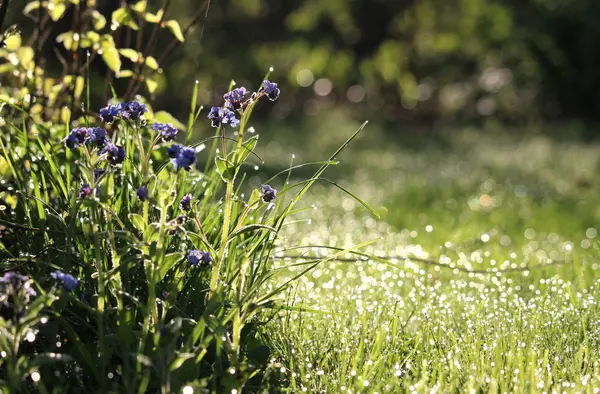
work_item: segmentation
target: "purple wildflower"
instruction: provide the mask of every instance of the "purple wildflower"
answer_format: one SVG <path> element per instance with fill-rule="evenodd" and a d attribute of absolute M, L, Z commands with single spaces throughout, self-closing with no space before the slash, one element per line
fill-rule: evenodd
<path fill-rule="evenodd" d="M 277 190 L 273 188 L 269 185 L 262 185 L 262 188 L 261 197 L 264 202 L 272 202 L 276 197 Z"/>
<path fill-rule="evenodd" d="M 106 130 L 100 127 L 96 127 L 88 129 L 88 133 L 90 137 L 90 141 L 100 148 L 104 147 L 109 140 L 108 141 Z"/>
<path fill-rule="evenodd" d="M 276 100 L 279 96 L 280 94 L 280 90 L 277 86 L 277 84 L 269 81 L 270 80 L 265 80 L 263 83 L 263 88 L 268 98 L 272 101 Z"/>
<path fill-rule="evenodd" d="M 88 184 L 82 184 L 81 187 L 79 197 L 80 198 L 82 199 L 87 197 L 91 197 L 93 193 L 93 191 L 90 185 Z"/>
<path fill-rule="evenodd" d="M 143 201 L 147 200 L 149 194 L 148 189 L 146 185 L 142 185 L 137 191 L 136 193 L 138 198 L 142 201 Z"/>
<path fill-rule="evenodd" d="M 245 87 L 241 87 L 233 90 L 225 94 L 223 97 L 225 101 L 225 106 L 232 110 L 239 110 L 242 106 L 244 98 L 247 94 L 247 91 Z"/>
<path fill-rule="evenodd" d="M 209 252 L 203 251 L 194 250 L 190 250 L 187 257 L 188 260 L 193 266 L 206 265 L 210 264 L 212 262 L 212 258 Z"/>
<path fill-rule="evenodd" d="M 167 148 L 167 153 L 170 158 L 176 158 L 179 154 L 180 153 L 183 146 L 179 144 L 174 144 Z"/>
<path fill-rule="evenodd" d="M 239 120 L 235 116 L 234 112 L 233 112 L 227 108 L 221 107 L 212 107 L 208 116 L 211 121 L 211 127 L 218 127 L 223 124 L 227 124 L 232 127 L 236 127 L 239 123 Z"/>
<path fill-rule="evenodd" d="M 77 128 L 70 131 L 69 135 L 64 140 L 66 146 L 71 149 L 74 149 L 85 142 L 88 137 L 88 130 L 82 126 L 81 128 Z"/>
<path fill-rule="evenodd" d="M 187 211 L 191 210 L 191 200 L 192 198 L 191 194 L 186 194 L 180 201 L 180 207 L 182 210 Z"/>
<path fill-rule="evenodd" d="M 114 121 L 115 117 L 116 117 L 120 116 L 121 112 L 121 108 L 122 108 L 120 104 L 116 105 L 109 104 L 108 106 L 101 109 L 100 110 L 100 118 L 103 122 L 108 123 L 110 123 Z"/>
<path fill-rule="evenodd" d="M 196 158 L 194 149 L 186 147 L 179 145 L 172 145 L 167 151 L 170 157 L 172 157 L 171 163 L 172 162 L 176 171 L 180 168 L 187 170 L 185 171 L 190 171 L 192 165 L 196 162 Z"/>
<path fill-rule="evenodd" d="M 50 274 L 55 279 L 63 283 L 63 285 L 66 290 L 71 292 L 74 291 L 77 286 L 79 281 L 76 278 L 69 274 L 64 273 L 58 270 Z"/>
<path fill-rule="evenodd" d="M 106 154 L 107 159 L 109 163 L 115 165 L 119 164 L 123 162 L 126 156 L 126 152 L 123 148 L 112 143 L 108 142 L 105 147 L 100 153 L 102 154 Z"/>
<path fill-rule="evenodd" d="M 19 274 L 14 272 L 6 272 L 0 279 L 0 283 L 5 289 L 6 293 L 18 293 L 21 289 L 25 289 L 25 296 L 35 296 L 36 294 L 35 290 L 31 287 L 31 283 L 29 281 L 30 278 Z"/>
<path fill-rule="evenodd" d="M 161 137 L 164 142 L 168 142 L 172 140 L 177 136 L 178 130 L 170 123 L 166 124 L 157 122 L 155 122 L 152 128 L 156 131 L 159 131 Z"/>
<path fill-rule="evenodd" d="M 127 119 L 137 121 L 143 114 L 147 112 L 146 105 L 137 101 L 131 101 L 126 103 L 121 103 L 121 112 L 120 114 L 123 119 Z"/>

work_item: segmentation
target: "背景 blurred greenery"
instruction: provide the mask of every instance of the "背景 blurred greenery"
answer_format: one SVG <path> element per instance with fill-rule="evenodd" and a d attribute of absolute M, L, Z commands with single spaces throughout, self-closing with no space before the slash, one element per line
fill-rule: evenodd
<path fill-rule="evenodd" d="M 273 111 L 273 116 L 282 119 L 299 115 L 313 115 L 333 107 L 350 107 L 357 118 L 376 115 L 381 119 L 409 121 L 424 125 L 440 121 L 470 121 L 484 118 L 498 119 L 505 123 L 544 119 L 575 118 L 595 119 L 600 102 L 596 94 L 600 81 L 597 71 L 600 61 L 594 43 L 600 39 L 600 29 L 596 21 L 600 15 L 600 3 L 593 0 L 468 0 L 376 1 L 327 0 L 278 1 L 266 0 L 149 0 L 148 11 L 165 8 L 167 18 L 179 20 L 187 40 L 171 52 L 157 77 L 156 105 L 180 116 L 186 113 L 191 82 L 199 80 L 199 101 L 208 105 L 216 102 L 232 76 L 237 78 L 238 85 L 250 85 L 272 65 L 285 94 Z M 11 1 L 5 26 L 14 22 L 23 31 L 31 30 L 36 24 L 22 15 L 23 1 Z M 147 28 L 119 37 L 118 48 L 130 47 L 140 33 L 145 40 L 153 33 Z M 126 0 L 98 1 L 98 9 L 107 17 Z M 99 87 L 104 83 L 104 63 L 96 59 L 93 83 Z M 70 28 L 68 12 L 50 34 L 55 36 Z M 157 53 L 168 51 L 174 37 L 164 34 L 157 46 Z M 51 38 L 43 49 L 53 59 L 58 44 Z M 92 89 L 92 99 L 102 103 L 104 89 Z M 117 81 L 116 90 L 125 90 L 126 81 Z"/>

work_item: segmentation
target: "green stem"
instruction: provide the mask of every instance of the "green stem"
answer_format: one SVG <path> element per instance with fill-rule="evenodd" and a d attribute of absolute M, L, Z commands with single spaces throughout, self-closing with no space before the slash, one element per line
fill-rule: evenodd
<path fill-rule="evenodd" d="M 104 372 L 105 366 L 104 360 L 105 352 L 103 313 L 104 313 L 105 298 L 104 277 L 104 263 L 102 257 L 101 248 L 99 220 L 100 220 L 97 209 L 93 209 L 94 233 L 94 242 L 95 248 L 96 266 L 98 274 L 98 302 L 97 300 L 98 315 L 97 319 L 98 323 L 99 352 L 100 364 L 100 376 L 105 376 Z M 103 381 L 99 383 L 103 386 Z"/>
<path fill-rule="evenodd" d="M 211 278 L 210 287 L 209 298 L 213 297 L 217 287 L 219 277 L 219 273 L 226 253 L 227 241 L 229 237 L 229 230 L 232 206 L 232 197 L 235 176 L 232 180 L 227 182 L 225 201 L 225 208 L 222 231 L 221 240 L 218 257 L 216 263 L 213 267 Z"/>

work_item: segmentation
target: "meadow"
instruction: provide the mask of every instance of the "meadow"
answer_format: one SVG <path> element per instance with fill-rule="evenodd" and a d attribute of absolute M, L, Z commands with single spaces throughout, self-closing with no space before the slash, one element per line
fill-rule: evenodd
<path fill-rule="evenodd" d="M 403 65 L 405 43 L 386 35 L 411 30 L 409 25 L 379 32 L 384 41 L 369 44 L 358 74 L 347 72 L 355 63 L 347 51 L 312 50 L 310 45 L 288 45 L 293 51 L 247 48 L 258 56 L 236 62 L 221 49 L 247 46 L 213 31 L 214 40 L 200 46 L 211 2 L 188 15 L 184 7 L 172 16 L 169 1 L 106 2 L 49 0 L 28 2 L 24 8 L 3 0 L 0 5 L 0 28 L 9 13 L 13 21 L 0 40 L 0 393 L 328 393 L 441 393 L 600 392 L 600 279 L 599 196 L 600 143 L 586 142 L 583 135 L 534 125 L 563 101 L 535 93 L 547 84 L 531 62 L 512 70 L 475 53 L 461 54 L 469 71 L 446 67 L 446 55 L 468 46 L 489 54 L 486 45 L 459 45 L 461 38 L 485 37 L 474 29 L 498 14 L 502 26 L 512 26 L 504 7 L 482 8 L 472 1 L 453 8 L 461 16 L 463 5 L 479 14 L 468 17 L 459 36 L 419 34 L 425 63 L 412 60 Z M 231 15 L 217 8 L 215 22 L 238 25 L 237 18 L 257 21 L 244 29 L 280 39 L 280 34 L 266 33 L 283 22 L 305 40 L 319 10 L 309 7 L 298 14 L 274 8 L 276 23 L 261 19 L 261 2 L 240 2 Z M 342 17 L 335 27 L 350 26 L 352 2 L 342 1 L 327 11 Z M 414 65 L 425 72 L 431 58 L 445 85 L 406 69 Z M 358 51 L 360 36 L 349 29 L 343 41 Z M 418 14 L 428 21 L 435 4 L 421 1 Z M 515 34 L 513 57 L 522 59 L 522 33 Z M 514 41 L 492 28 L 488 43 Z M 314 59 L 305 64 L 284 61 L 306 55 Z M 516 119 L 520 127 L 503 126 L 502 119 Z M 534 89 L 519 90 L 521 81 L 533 81 Z M 471 127 L 452 125 L 458 119 L 468 119 Z M 441 126 L 435 131 L 425 125 L 437 119 Z M 282 70 L 267 66 L 274 57 Z M 179 53 L 178 62 L 168 62 L 171 53 Z M 383 25 L 375 17 L 366 24 Z"/>
<path fill-rule="evenodd" d="M 303 218 L 289 226 L 280 247 L 284 250 L 298 244 L 304 247 L 278 253 L 276 266 L 299 264 L 297 260 L 329 255 L 350 245 L 375 240 L 358 254 L 343 254 L 305 274 L 282 298 L 289 310 L 278 315 L 264 329 L 265 340 L 274 344 L 290 392 L 598 392 L 600 381 L 599 259 L 597 187 L 598 146 L 567 139 L 561 141 L 536 133 L 492 133 L 465 127 L 430 138 L 418 136 L 420 147 L 403 147 L 402 141 L 387 136 L 368 131 L 352 150 L 341 155 L 343 184 L 385 213 L 379 221 L 347 195 L 327 185 L 316 186 L 307 203 L 312 207 Z M 326 125 L 306 138 L 311 142 L 328 129 Z M 303 269 L 304 265 L 289 270 L 289 276 Z"/>

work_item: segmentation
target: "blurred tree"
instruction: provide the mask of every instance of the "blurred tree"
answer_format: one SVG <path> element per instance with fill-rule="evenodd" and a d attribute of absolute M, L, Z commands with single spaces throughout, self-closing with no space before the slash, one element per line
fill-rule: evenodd
<path fill-rule="evenodd" d="M 165 62 L 154 77 L 159 105 L 175 113 L 184 114 L 192 80 L 199 80 L 200 102 L 216 105 L 233 75 L 240 84 L 256 86 L 269 66 L 275 66 L 274 78 L 281 82 L 285 93 L 275 109 L 275 116 L 283 117 L 302 111 L 310 115 L 333 105 L 352 106 L 357 112 L 379 110 L 390 119 L 435 120 L 468 120 L 483 117 L 495 117 L 505 121 L 554 117 L 580 117 L 592 119 L 599 113 L 600 55 L 594 45 L 600 38 L 600 3 L 593 0 L 257 0 L 148 0 L 147 10 L 153 13 L 164 7 L 168 19 L 178 20 L 186 37 L 185 43 L 173 46 L 173 36 L 160 37 L 156 48 L 165 54 Z M 151 29 L 141 29 L 117 43 L 117 47 L 125 47 L 125 40 L 148 39 Z M 124 1 L 112 0 L 97 3 L 106 17 Z M 8 17 L 24 26 L 12 4 Z M 284 89 L 300 86 L 308 89 Z"/>

